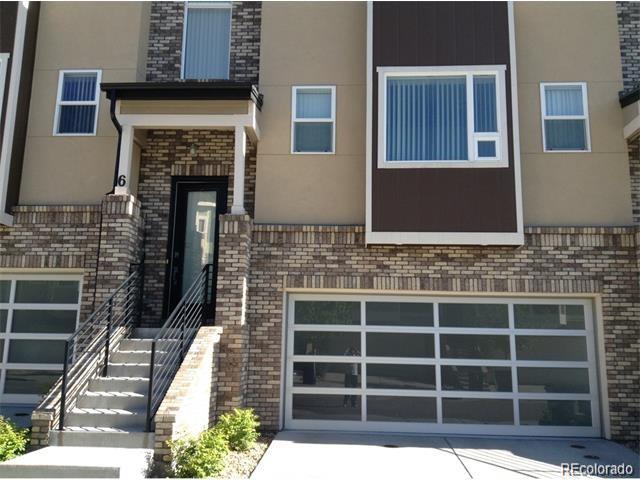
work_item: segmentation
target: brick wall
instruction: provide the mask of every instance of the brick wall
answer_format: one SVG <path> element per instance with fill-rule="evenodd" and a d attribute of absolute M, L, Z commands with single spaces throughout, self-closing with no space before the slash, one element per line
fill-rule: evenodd
<path fill-rule="evenodd" d="M 151 8 L 150 25 L 146 75 L 147 81 L 180 81 L 182 52 L 182 44 L 184 24 L 184 2 L 157 2 L 153 1 Z M 261 2 L 233 2 L 230 49 L 230 79 L 258 84 L 259 67 L 261 12 Z"/>
<path fill-rule="evenodd" d="M 155 325 L 161 320 L 164 294 L 166 259 L 168 242 L 171 183 L 171 176 L 215 176 L 228 177 L 228 191 L 227 206 L 229 210 L 233 202 L 234 155 L 234 135 L 233 131 L 187 130 L 171 131 L 148 131 L 147 146 L 142 153 L 138 191 L 138 195 L 145 212 L 145 301 L 143 318 L 144 324 Z M 249 141 L 247 157 L 245 164 L 245 208 L 252 215 L 255 193 L 256 149 Z M 191 155 L 191 145 L 195 145 L 196 149 L 195 155 Z"/>
<path fill-rule="evenodd" d="M 639 363 L 640 309 L 636 246 L 636 233 L 633 228 L 526 228 L 526 246 L 519 248 L 504 247 L 442 246 L 364 246 L 364 227 L 336 226 L 296 226 L 254 225 L 252 240 L 248 314 L 250 329 L 250 366 L 248 382 L 247 405 L 256 409 L 265 428 L 278 428 L 281 375 L 281 359 L 283 292 L 288 288 L 346 289 L 388 291 L 455 292 L 494 292 L 507 295 L 536 293 L 591 294 L 601 297 L 612 432 L 615 439 L 637 446 L 639 435 L 638 399 L 640 395 Z"/>
<path fill-rule="evenodd" d="M 640 85 L 640 2 L 625 1 L 623 2 L 616 2 L 618 18 L 618 29 L 619 33 L 624 87 L 625 91 Z"/>

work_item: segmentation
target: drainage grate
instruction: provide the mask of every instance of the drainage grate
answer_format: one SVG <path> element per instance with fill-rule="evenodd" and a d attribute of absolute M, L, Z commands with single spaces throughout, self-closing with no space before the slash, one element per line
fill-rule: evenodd
<path fill-rule="evenodd" d="M 586 455 L 584 455 L 585 460 L 586 459 L 595 460 L 600 459 L 600 457 L 596 455 L 590 454 Z"/>
<path fill-rule="evenodd" d="M 384 444 L 386 445 L 381 445 L 385 448 L 399 448 L 399 446 L 398 445 L 388 444 Z"/>
<path fill-rule="evenodd" d="M 585 449 L 586 447 L 582 445 L 577 444 L 576 444 L 569 445 L 573 448 L 578 449 Z"/>

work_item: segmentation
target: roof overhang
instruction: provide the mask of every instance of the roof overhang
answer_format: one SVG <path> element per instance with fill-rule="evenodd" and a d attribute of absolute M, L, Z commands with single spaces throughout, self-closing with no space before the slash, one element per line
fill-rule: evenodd
<path fill-rule="evenodd" d="M 620 96 L 620 103 L 623 111 L 624 125 L 623 132 L 625 139 L 629 140 L 640 135 L 640 87 L 635 88 L 635 89 Z"/>

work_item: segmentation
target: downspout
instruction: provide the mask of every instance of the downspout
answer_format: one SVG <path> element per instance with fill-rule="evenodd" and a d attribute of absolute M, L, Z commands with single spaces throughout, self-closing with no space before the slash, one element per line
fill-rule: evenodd
<path fill-rule="evenodd" d="M 116 108 L 116 94 L 114 90 L 111 90 L 110 109 L 110 117 L 118 133 L 118 137 L 115 166 L 113 185 L 110 191 L 105 193 L 105 196 L 114 193 L 118 175 L 120 158 L 122 127 L 117 118 L 115 110 Z M 96 264 L 94 274 L 94 287 L 92 305 L 92 310 L 95 310 L 96 299 L 98 282 L 99 266 L 101 250 L 101 245 L 103 225 L 103 207 L 101 203 L 99 223 L 98 242 Z"/>

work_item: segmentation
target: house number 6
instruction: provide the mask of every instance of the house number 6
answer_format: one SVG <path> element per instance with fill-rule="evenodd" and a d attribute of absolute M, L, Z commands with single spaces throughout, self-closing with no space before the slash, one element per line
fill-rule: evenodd
<path fill-rule="evenodd" d="M 126 179 L 126 175 L 120 175 L 118 178 L 117 182 L 118 186 L 122 187 L 126 185 L 127 181 Z"/>

